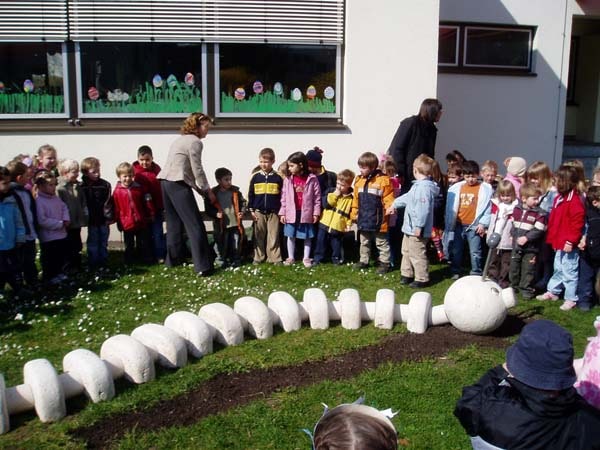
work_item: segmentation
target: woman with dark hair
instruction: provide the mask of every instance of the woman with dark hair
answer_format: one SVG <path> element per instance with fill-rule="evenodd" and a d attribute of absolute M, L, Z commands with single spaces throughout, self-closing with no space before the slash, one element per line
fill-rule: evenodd
<path fill-rule="evenodd" d="M 442 105 L 439 100 L 430 98 L 423 101 L 418 114 L 402 120 L 389 147 L 388 152 L 392 157 L 398 169 L 398 174 L 401 179 L 401 193 L 407 192 L 410 188 L 413 178 L 412 168 L 413 162 L 419 154 L 424 153 L 435 159 L 435 145 L 437 133 L 437 129 L 435 123 L 440 120 L 442 113 Z"/>
<path fill-rule="evenodd" d="M 192 113 L 184 122 L 180 130 L 181 134 L 172 144 L 168 153 L 167 160 L 157 178 L 161 179 L 167 230 L 167 252 L 165 264 L 170 267 L 183 263 L 186 252 L 184 236 L 184 229 L 189 241 L 195 271 L 202 276 L 207 276 L 213 273 L 213 253 L 209 246 L 205 227 L 193 192 L 194 190 L 203 196 L 207 196 L 210 203 L 215 203 L 216 199 L 211 189 L 202 165 L 202 155 L 203 145 L 201 140 L 207 135 L 209 128 L 213 121 L 211 117 L 202 113 Z"/>

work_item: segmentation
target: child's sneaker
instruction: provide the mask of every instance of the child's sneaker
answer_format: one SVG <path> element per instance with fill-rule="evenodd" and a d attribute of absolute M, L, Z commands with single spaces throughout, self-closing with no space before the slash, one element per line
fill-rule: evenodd
<path fill-rule="evenodd" d="M 543 294 L 541 294 L 537 296 L 536 297 L 537 300 L 548 301 L 555 301 L 559 299 L 560 298 L 556 295 L 548 291 Z"/>
<path fill-rule="evenodd" d="M 389 264 L 382 264 L 376 269 L 376 273 L 379 275 L 383 275 L 389 272 L 390 268 Z"/>
<path fill-rule="evenodd" d="M 367 263 L 358 262 L 353 265 L 353 267 L 356 271 L 357 270 L 367 269 L 369 267 Z"/>
<path fill-rule="evenodd" d="M 313 266 L 313 263 L 311 259 L 309 258 L 305 258 L 304 260 L 303 258 L 303 263 L 306 268 L 309 268 Z"/>
<path fill-rule="evenodd" d="M 286 266 L 290 266 L 294 264 L 295 260 L 292 258 L 288 258 L 282 263 Z"/>
<path fill-rule="evenodd" d="M 561 306 L 560 307 L 561 310 L 566 311 L 570 310 L 576 307 L 577 306 L 577 302 L 570 300 L 565 300 Z"/>

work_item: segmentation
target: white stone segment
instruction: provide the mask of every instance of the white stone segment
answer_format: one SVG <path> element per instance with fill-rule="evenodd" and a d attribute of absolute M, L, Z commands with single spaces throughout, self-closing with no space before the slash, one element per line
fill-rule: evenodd
<path fill-rule="evenodd" d="M 309 315 L 308 311 L 305 307 L 304 302 L 299 302 L 298 305 L 299 309 L 299 313 L 301 322 L 305 322 L 305 321 L 309 320 Z"/>
<path fill-rule="evenodd" d="M 406 304 L 398 304 L 398 303 L 394 305 L 394 322 L 401 323 L 406 323 L 407 321 L 407 317 L 409 313 L 408 305 Z"/>
<path fill-rule="evenodd" d="M 243 332 L 243 327 L 239 317 L 230 306 L 222 303 L 213 303 L 203 306 L 200 310 L 198 314 L 214 331 L 214 335 L 216 340 L 223 345 L 228 346 L 240 345 L 244 341 Z"/>
<path fill-rule="evenodd" d="M 6 400 L 9 415 L 16 414 L 30 410 L 34 408 L 34 401 L 33 394 L 29 386 L 22 384 L 17 386 L 6 388 Z"/>
<path fill-rule="evenodd" d="M 164 320 L 164 326 L 170 329 L 183 338 L 186 344 L 188 353 L 195 358 L 200 358 L 213 352 L 213 333 L 205 321 L 195 314 L 187 311 L 179 311 L 171 314 Z"/>
<path fill-rule="evenodd" d="M 111 372 L 102 360 L 94 353 L 85 349 L 77 349 L 68 353 L 63 359 L 63 371 L 75 379 L 78 383 L 82 385 L 85 393 L 94 403 L 112 399 L 115 394 L 114 382 Z M 67 398 L 72 396 L 65 392 Z"/>
<path fill-rule="evenodd" d="M 51 422 L 59 420 L 66 415 L 66 409 L 64 393 L 56 371 L 50 362 L 45 359 L 36 359 L 26 363 L 23 368 L 24 374 L 24 384 L 28 386 L 33 395 L 35 411 L 42 422 Z"/>
<path fill-rule="evenodd" d="M 4 377 L 0 373 L 0 434 L 4 434 L 10 430 L 10 419 L 7 402 L 6 393 L 6 387 Z"/>
<path fill-rule="evenodd" d="M 446 314 L 444 305 L 438 305 L 433 307 L 432 308 L 429 316 L 429 320 L 428 322 L 430 326 L 435 326 L 450 323 Z"/>
<path fill-rule="evenodd" d="M 237 313 L 249 334 L 259 339 L 267 339 L 273 336 L 273 326 L 271 314 L 268 307 L 260 299 L 250 296 L 245 296 L 235 301 L 233 310 Z"/>
<path fill-rule="evenodd" d="M 268 307 L 278 318 L 278 322 L 279 324 L 285 332 L 289 332 L 299 330 L 301 327 L 301 321 L 299 307 L 295 299 L 288 293 L 281 291 L 275 291 L 268 296 Z"/>
<path fill-rule="evenodd" d="M 339 297 L 338 297 L 342 307 L 341 322 L 343 328 L 348 329 L 359 329 L 361 326 L 361 304 L 359 294 L 356 289 L 345 289 L 340 292 Z"/>
<path fill-rule="evenodd" d="M 451 324 L 461 331 L 476 334 L 487 334 L 498 328 L 505 320 L 507 311 L 502 294 L 502 290 L 498 284 L 490 280 L 482 280 L 482 276 L 465 276 L 454 282 L 448 289 L 444 298 L 444 305 L 446 314 Z"/>
<path fill-rule="evenodd" d="M 309 317 L 310 325 L 312 329 L 320 329 L 324 330 L 329 328 L 329 303 L 323 291 L 317 288 L 309 288 L 304 291 L 303 300 L 303 307 L 307 310 Z"/>
<path fill-rule="evenodd" d="M 507 309 L 509 309 L 517 305 L 517 299 L 514 291 L 512 287 L 504 288 L 501 292 L 501 297 L 504 304 Z"/>
<path fill-rule="evenodd" d="M 395 295 L 393 290 L 389 289 L 378 289 L 376 296 L 375 305 L 376 305 L 375 309 L 374 326 L 378 328 L 387 329 L 392 329 L 394 325 L 394 317 Z"/>
<path fill-rule="evenodd" d="M 360 306 L 361 310 L 361 321 L 372 321 L 375 319 L 376 311 L 376 302 L 361 302 Z"/>
<path fill-rule="evenodd" d="M 329 319 L 337 321 L 341 320 L 342 314 L 342 305 L 340 301 L 336 300 L 329 302 L 328 310 L 329 312 Z"/>
<path fill-rule="evenodd" d="M 65 399 L 67 399 L 84 393 L 85 390 L 83 384 L 76 380 L 71 374 L 67 373 L 63 373 L 59 375 L 59 380 L 63 388 Z"/>
<path fill-rule="evenodd" d="M 141 384 L 155 379 L 155 372 L 154 361 L 145 345 L 132 337 L 127 335 L 120 334 L 110 337 L 101 345 L 100 356 L 105 362 L 111 371 L 114 379 L 118 378 L 124 375 L 126 379 L 136 384 Z"/>
<path fill-rule="evenodd" d="M 408 306 L 407 329 L 411 332 L 421 334 L 427 330 L 432 303 L 431 293 L 423 292 L 416 292 L 410 298 Z"/>
<path fill-rule="evenodd" d="M 161 366 L 172 369 L 183 367 L 187 364 L 187 348 L 184 339 L 172 330 L 162 325 L 161 324 L 143 324 L 132 331 L 131 336 L 135 339 L 139 341 L 147 347 L 151 355 Z"/>

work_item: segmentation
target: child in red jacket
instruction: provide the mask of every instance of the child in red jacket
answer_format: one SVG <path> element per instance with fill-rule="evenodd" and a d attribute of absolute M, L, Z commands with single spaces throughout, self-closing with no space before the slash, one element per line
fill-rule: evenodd
<path fill-rule="evenodd" d="M 154 211 L 154 219 L 150 225 L 151 239 L 154 259 L 163 264 L 166 254 L 166 241 L 163 227 L 164 217 L 164 211 L 161 186 L 157 176 L 161 169 L 159 165 L 154 162 L 152 149 L 146 145 L 141 145 L 138 150 L 137 160 L 132 164 L 134 172 L 134 181 L 140 183 L 151 194 Z"/>
<path fill-rule="evenodd" d="M 547 285 L 547 292 L 536 297 L 539 300 L 558 300 L 560 292 L 564 289 L 564 302 L 559 309 L 566 311 L 577 306 L 578 297 L 577 293 L 579 258 L 577 247 L 582 236 L 585 217 L 585 208 L 581 196 L 577 188 L 579 181 L 579 175 L 573 166 L 561 165 L 555 175 L 558 194 L 555 199 L 549 218 L 547 236 L 546 240 L 556 252 L 554 259 L 554 272 Z"/>
<path fill-rule="evenodd" d="M 154 208 L 151 194 L 140 184 L 134 181 L 134 174 L 132 165 L 126 162 L 117 165 L 116 173 L 119 180 L 113 194 L 115 217 L 119 230 L 124 232 L 125 252 L 125 263 L 132 263 L 135 259 L 136 253 L 144 262 L 148 263 L 152 261 L 152 249 L 150 241 L 150 225 L 154 218 Z"/>

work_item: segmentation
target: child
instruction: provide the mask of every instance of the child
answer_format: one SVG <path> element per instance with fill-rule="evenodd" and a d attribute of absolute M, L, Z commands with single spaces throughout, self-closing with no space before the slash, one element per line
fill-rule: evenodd
<path fill-rule="evenodd" d="M 591 182 L 590 184 L 593 186 L 600 186 L 600 166 L 597 166 L 593 171 Z"/>
<path fill-rule="evenodd" d="M 30 155 L 26 154 L 20 154 L 13 158 L 13 162 L 20 162 L 24 164 L 27 168 L 26 176 L 29 181 L 25 184 L 25 188 L 29 191 L 31 191 L 33 184 L 33 179 L 36 168 L 35 167 L 35 161 Z"/>
<path fill-rule="evenodd" d="M 232 185 L 232 172 L 226 168 L 218 168 L 215 172 L 215 178 L 219 184 L 211 189 L 215 195 L 216 201 L 214 205 L 205 200 L 205 209 L 207 214 L 213 218 L 213 222 L 214 238 L 217 245 L 218 253 L 222 263 L 222 268 L 230 264 L 234 267 L 238 267 L 241 263 L 241 258 L 242 240 L 244 236 L 244 230 L 241 219 L 242 219 L 245 206 L 245 200 L 237 186 Z"/>
<path fill-rule="evenodd" d="M 431 180 L 434 181 L 439 189 L 438 193 L 434 199 L 433 225 L 431 235 L 431 240 L 435 248 L 439 262 L 446 261 L 446 253 L 444 250 L 443 242 L 444 216 L 446 201 L 448 186 L 447 180 L 445 176 L 442 172 L 439 163 L 433 159 Z"/>
<path fill-rule="evenodd" d="M 81 164 L 82 180 L 82 184 L 81 188 L 85 196 L 89 214 L 88 223 L 87 248 L 88 264 L 91 269 L 97 268 L 104 269 L 108 262 L 108 248 L 109 224 L 114 222 L 114 207 L 111 194 L 112 190 L 110 183 L 100 177 L 100 161 L 94 157 L 89 157 L 82 160 Z"/>
<path fill-rule="evenodd" d="M 498 164 L 494 161 L 490 160 L 486 160 L 481 167 L 481 171 L 480 175 L 482 179 L 482 181 L 487 183 L 491 185 L 495 192 L 498 185 L 497 175 L 498 173 Z"/>
<path fill-rule="evenodd" d="M 23 276 L 26 284 L 30 287 L 35 287 L 38 283 L 38 270 L 35 261 L 36 257 L 37 221 L 36 207 L 35 200 L 31 192 L 26 186 L 31 184 L 30 170 L 24 163 L 14 160 L 6 166 L 10 173 L 11 181 L 11 190 L 19 197 L 21 204 L 21 216 L 25 229 L 25 243 L 17 249 L 19 256 L 19 262 L 23 271 Z"/>
<path fill-rule="evenodd" d="M 136 253 L 140 256 L 145 263 L 150 263 L 152 259 L 152 252 L 150 240 L 150 224 L 153 220 L 154 210 L 151 195 L 138 183 L 133 180 L 134 175 L 132 165 L 124 161 L 117 166 L 116 173 L 119 180 L 115 188 L 113 195 L 115 219 L 119 230 L 123 231 L 125 246 L 125 263 L 133 263 Z"/>
<path fill-rule="evenodd" d="M 435 198 L 439 192 L 439 187 L 430 179 L 434 160 L 425 154 L 420 154 L 413 163 L 413 175 L 415 180 L 410 188 L 409 192 L 395 199 L 392 206 L 388 210 L 388 214 L 394 214 L 395 209 L 405 207 L 402 231 L 404 235 L 402 241 L 401 284 L 407 284 L 412 288 L 425 288 L 429 282 L 429 269 L 426 251 L 426 246 L 432 230 Z"/>
<path fill-rule="evenodd" d="M 578 306 L 577 288 L 579 257 L 576 247 L 580 240 L 584 223 L 585 213 L 583 202 L 577 188 L 579 180 L 576 169 L 571 166 L 561 165 L 555 175 L 558 194 L 554 202 L 553 208 L 549 216 L 547 236 L 546 240 L 555 251 L 554 264 L 554 272 L 547 285 L 545 293 L 537 296 L 537 300 L 558 300 L 558 296 L 563 288 L 565 301 L 559 309 L 566 311 Z"/>
<path fill-rule="evenodd" d="M 350 215 L 352 204 L 352 185 L 355 175 L 351 170 L 346 169 L 337 174 L 337 183 L 335 188 L 329 189 L 329 192 L 325 193 L 326 201 L 324 205 L 322 217 L 319 224 L 316 247 L 315 251 L 314 264 L 318 264 L 323 261 L 328 246 L 331 246 L 332 253 L 331 258 L 333 264 L 338 265 L 343 264 L 342 255 L 342 242 L 344 234 L 351 227 Z"/>
<path fill-rule="evenodd" d="M 535 294 L 535 279 L 539 256 L 542 247 L 546 229 L 547 215 L 539 206 L 539 201 L 542 190 L 529 181 L 521 185 L 521 202 L 514 208 L 512 233 L 513 241 L 513 249 L 510 262 L 510 279 L 512 287 L 516 290 L 520 290 L 524 299 L 532 299 Z"/>
<path fill-rule="evenodd" d="M 66 204 L 69 211 L 70 223 L 67 229 L 67 251 L 66 260 L 67 264 L 66 268 L 68 271 L 77 272 L 81 269 L 81 253 L 82 249 L 81 232 L 82 227 L 87 226 L 88 212 L 86 198 L 77 179 L 79 175 L 79 165 L 77 161 L 70 159 L 65 159 L 60 162 L 58 167 L 61 178 L 57 187 L 57 192 L 60 199 Z"/>
<path fill-rule="evenodd" d="M 455 149 L 454 149 L 446 155 L 446 158 L 447 168 L 450 169 L 450 167 L 462 167 L 463 163 L 467 160 L 464 156 L 459 150 Z"/>
<path fill-rule="evenodd" d="M 37 170 L 46 170 L 51 172 L 54 176 L 54 177 L 58 178 L 59 174 L 57 168 L 58 161 L 57 156 L 57 151 L 52 145 L 46 144 L 39 147 L 37 155 L 38 161 L 38 165 Z"/>
<path fill-rule="evenodd" d="M 470 249 L 471 270 L 470 275 L 482 275 L 482 239 L 490 222 L 490 205 L 492 193 L 491 185 L 478 181 L 479 169 L 477 162 L 471 160 L 464 163 L 463 168 L 464 180 L 451 186 L 448 191 L 445 220 L 445 234 L 448 238 L 451 265 L 452 279 L 458 279 L 461 272 L 465 239 Z"/>
<path fill-rule="evenodd" d="M 388 240 L 390 248 L 390 267 L 397 267 L 400 263 L 400 258 L 401 252 L 400 245 L 402 237 L 401 226 L 402 228 L 402 218 L 395 214 L 389 216 L 388 221 Z M 397 174 L 397 168 L 392 158 L 386 154 L 380 155 L 380 163 L 379 168 L 383 173 L 389 177 L 393 188 L 394 198 L 401 196 L 401 188 L 400 179 Z"/>
<path fill-rule="evenodd" d="M 250 181 L 248 196 L 248 207 L 254 220 L 253 229 L 254 251 L 253 263 L 258 264 L 267 261 L 274 264 L 282 264 L 280 237 L 280 227 L 278 213 L 281 205 L 280 201 L 283 178 L 272 169 L 275 161 L 275 152 L 269 148 L 263 148 L 259 153 L 259 170 L 254 173 Z"/>
<path fill-rule="evenodd" d="M 8 283 L 12 289 L 15 296 L 19 296 L 23 289 L 23 286 L 19 261 L 19 257 L 17 248 L 23 245 L 25 241 L 25 229 L 16 199 L 10 191 L 11 176 L 9 170 L 5 167 L 0 167 L 0 292 L 4 289 L 5 284 Z"/>
<path fill-rule="evenodd" d="M 40 259 L 42 270 L 42 277 L 45 282 L 51 285 L 56 285 L 68 278 L 62 271 L 65 265 L 67 253 L 67 229 L 70 223 L 69 212 L 67 206 L 56 194 L 57 181 L 50 171 L 45 170 L 36 174 L 35 183 L 38 193 L 36 200 L 36 207 L 38 226 L 38 234 L 41 252 Z"/>
<path fill-rule="evenodd" d="M 520 187 L 523 182 L 527 167 L 526 160 L 520 157 L 510 157 L 505 159 L 504 163 L 507 169 L 507 173 L 504 179 L 510 181 L 514 186 L 517 197 L 520 197 L 519 191 Z"/>
<path fill-rule="evenodd" d="M 148 145 L 144 145 L 138 148 L 138 159 L 133 164 L 134 176 L 134 180 L 145 187 L 152 197 L 153 205 L 155 213 L 155 217 L 150 227 L 151 231 L 154 257 L 160 264 L 164 263 L 166 252 L 166 242 L 163 228 L 164 216 L 164 210 L 161 186 L 157 176 L 161 169 L 159 165 L 154 162 L 152 149 Z"/>
<path fill-rule="evenodd" d="M 594 288 L 600 273 L 600 186 L 589 186 L 586 198 L 586 232 L 579 244 L 580 253 L 578 286 L 577 293 L 579 300 L 577 303 L 578 308 L 585 311 L 589 311 L 595 302 L 596 293 Z"/>
<path fill-rule="evenodd" d="M 487 245 L 488 243 L 490 254 L 487 276 L 498 283 L 500 287 L 505 288 L 509 286 L 509 272 L 513 245 L 512 230 L 513 226 L 512 219 L 512 213 L 517 203 L 514 187 L 508 180 L 503 180 L 498 183 L 495 197 L 492 199 L 490 224 L 488 230 Z"/>
<path fill-rule="evenodd" d="M 306 152 L 308 163 L 308 168 L 309 172 L 317 177 L 320 189 L 323 194 L 331 188 L 335 188 L 337 177 L 335 173 L 327 170 L 325 168 L 322 164 L 322 160 L 323 150 L 315 146 L 314 148 Z"/>
<path fill-rule="evenodd" d="M 446 176 L 447 182 L 449 187 L 461 181 L 463 181 L 463 175 L 462 166 L 456 166 L 455 165 L 448 167 L 448 168 Z"/>
<path fill-rule="evenodd" d="M 295 152 L 287 158 L 289 175 L 284 179 L 281 198 L 281 206 L 279 212 L 280 220 L 284 227 L 284 234 L 287 238 L 287 245 L 288 257 L 285 261 L 284 265 L 290 265 L 294 263 L 295 244 L 296 238 L 304 239 L 304 250 L 303 263 L 306 268 L 312 267 L 312 261 L 310 257 L 311 243 L 314 236 L 314 224 L 318 222 L 321 212 L 321 194 L 317 177 L 308 171 L 308 161 L 305 154 L 301 152 Z"/>
<path fill-rule="evenodd" d="M 389 271 L 390 263 L 390 250 L 387 238 L 388 220 L 388 211 L 394 200 L 393 188 L 389 177 L 381 172 L 378 168 L 378 158 L 373 152 L 365 152 L 358 158 L 359 173 L 354 184 L 353 201 L 351 213 L 351 220 L 357 224 L 360 243 L 360 261 L 354 265 L 355 269 L 364 269 L 368 267 L 372 240 L 375 239 L 375 244 L 379 252 L 379 266 L 376 273 L 383 275 Z"/>

